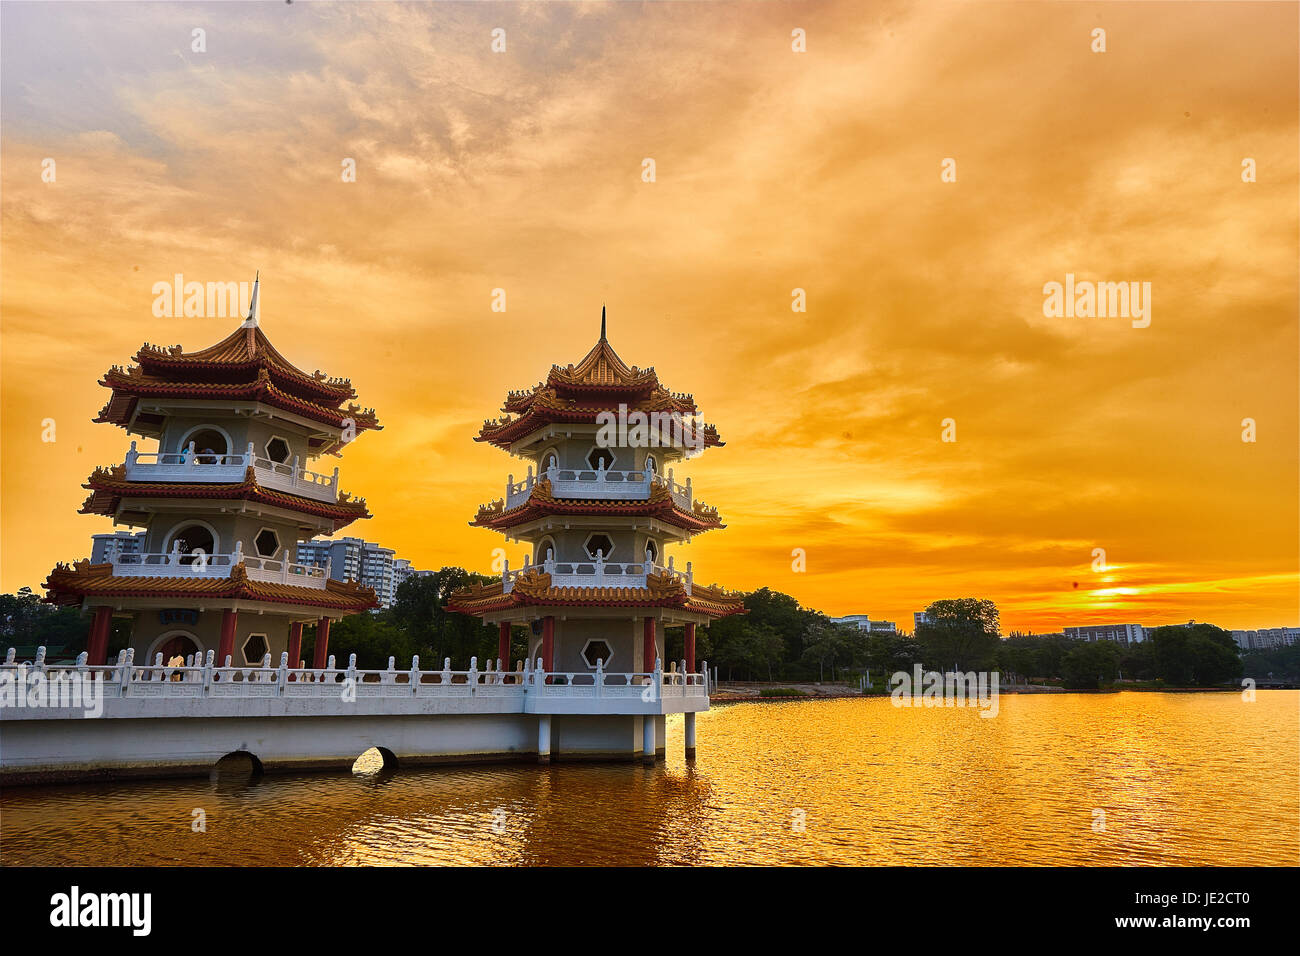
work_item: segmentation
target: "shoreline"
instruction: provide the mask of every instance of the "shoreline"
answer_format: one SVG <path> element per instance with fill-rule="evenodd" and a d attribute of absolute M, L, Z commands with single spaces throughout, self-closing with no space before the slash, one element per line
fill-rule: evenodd
<path fill-rule="evenodd" d="M 998 695 L 1032 695 L 1116 694 L 1124 692 L 1192 694 L 1205 693 L 1236 693 L 1242 691 L 1241 687 L 1123 687 L 1067 689 L 1051 685 L 1024 685 L 999 689 Z M 889 698 L 892 694 L 888 691 L 860 692 L 856 691 L 826 692 L 819 689 L 813 691 L 790 694 L 763 696 L 759 693 L 725 692 L 711 694 L 709 698 L 710 704 L 753 702 L 782 702 Z M 798 684 L 782 684 L 772 683 L 770 690 L 797 688 Z M 1295 690 L 1300 688 L 1290 687 L 1267 687 L 1256 690 Z"/>

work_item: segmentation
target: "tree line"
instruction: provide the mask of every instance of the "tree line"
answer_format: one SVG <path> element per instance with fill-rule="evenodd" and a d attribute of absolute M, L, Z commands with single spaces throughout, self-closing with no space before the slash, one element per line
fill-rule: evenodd
<path fill-rule="evenodd" d="M 927 670 L 998 671 L 1009 680 L 1058 682 L 1070 688 L 1097 688 L 1119 679 L 1158 682 L 1173 686 L 1214 686 L 1248 676 L 1300 679 L 1300 646 L 1241 654 L 1228 632 L 1209 624 L 1156 628 L 1143 643 L 1087 642 L 1058 635 L 1000 634 L 999 613 L 993 601 L 971 598 L 935 601 L 926 610 L 927 620 L 912 633 L 867 632 L 855 626 L 837 623 L 821 612 L 803 608 L 794 597 L 762 587 L 745 595 L 746 614 L 724 618 L 697 630 L 696 661 L 708 661 L 723 680 L 808 681 L 856 679 L 869 671 L 876 680 L 919 664 Z M 456 567 L 444 567 L 435 573 L 411 577 L 399 586 L 391 609 L 349 616 L 331 625 L 330 650 L 341 662 L 355 652 L 359 668 L 385 668 L 390 656 L 403 668 L 418 654 L 423 667 L 438 667 L 448 657 L 459 670 L 474 656 L 482 663 L 497 656 L 497 630 L 473 617 L 445 610 L 449 595 L 462 587 L 499 580 Z M 89 629 L 88 614 L 47 605 L 27 588 L 17 593 L 0 595 L 0 626 L 7 646 L 50 646 L 52 660 L 73 658 L 85 647 Z M 667 662 L 684 658 L 684 629 L 670 626 L 665 632 Z M 527 656 L 529 630 L 519 626 L 512 630 L 511 664 Z M 115 620 L 109 653 L 127 645 L 129 623 Z M 303 636 L 303 658 L 312 660 L 315 627 L 306 627 Z"/>

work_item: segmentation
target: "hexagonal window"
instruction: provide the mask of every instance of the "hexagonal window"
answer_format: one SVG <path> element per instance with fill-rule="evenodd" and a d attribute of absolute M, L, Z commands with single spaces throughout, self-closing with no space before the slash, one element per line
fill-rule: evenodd
<path fill-rule="evenodd" d="M 652 539 L 648 539 L 645 548 L 646 557 L 649 563 L 653 564 L 658 561 L 659 553 L 657 543 Z"/>
<path fill-rule="evenodd" d="M 588 667 L 594 669 L 597 665 L 598 660 L 602 662 L 604 666 L 608 667 L 612 654 L 612 649 L 605 640 L 589 640 L 582 652 L 582 656 Z"/>
<path fill-rule="evenodd" d="M 267 457 L 273 461 L 280 463 L 286 463 L 290 460 L 291 454 L 289 443 L 285 439 L 278 437 L 273 437 L 266 444 L 265 449 Z"/>
<path fill-rule="evenodd" d="M 270 649 L 265 635 L 261 634 L 250 634 L 243 644 L 241 650 L 245 663 L 249 665 L 255 665 L 260 664 Z"/>
<path fill-rule="evenodd" d="M 605 448 L 595 447 L 588 454 L 586 460 L 592 469 L 600 469 L 602 462 L 605 469 L 609 470 L 613 467 L 614 459 L 614 455 L 610 450 Z"/>
<path fill-rule="evenodd" d="M 597 533 L 589 536 L 585 544 L 586 551 L 590 557 L 595 558 L 599 552 L 604 559 L 608 560 L 613 551 L 614 545 L 611 538 L 607 534 Z"/>
<path fill-rule="evenodd" d="M 263 528 L 257 535 L 254 541 L 255 547 L 258 555 L 264 557 L 272 557 L 280 552 L 280 541 L 277 533 L 273 529 Z"/>

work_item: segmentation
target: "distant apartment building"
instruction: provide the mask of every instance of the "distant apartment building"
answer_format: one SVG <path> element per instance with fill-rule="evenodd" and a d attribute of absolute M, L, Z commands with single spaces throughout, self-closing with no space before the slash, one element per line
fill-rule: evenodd
<path fill-rule="evenodd" d="M 1280 627 L 1255 630 L 1234 630 L 1230 633 L 1241 650 L 1269 650 L 1293 645 L 1300 641 L 1300 627 Z"/>
<path fill-rule="evenodd" d="M 930 623 L 930 619 L 926 611 L 920 611 L 918 612 L 914 612 L 914 633 L 919 629 L 921 625 Z"/>
<path fill-rule="evenodd" d="M 96 534 L 92 536 L 92 548 L 90 560 L 93 565 L 111 562 L 119 555 L 140 554 L 143 549 L 145 532 L 116 531 L 118 532 Z"/>
<path fill-rule="evenodd" d="M 894 622 L 879 620 L 871 620 L 867 614 L 856 614 L 831 619 L 833 623 L 851 625 L 870 633 L 896 633 L 896 628 Z"/>
<path fill-rule="evenodd" d="M 319 539 L 297 543 L 297 562 L 306 565 L 329 568 L 330 577 L 339 580 L 352 580 L 375 590 L 382 608 L 391 607 L 398 585 L 412 575 L 420 573 L 414 570 L 408 560 L 395 558 L 395 551 L 355 537 L 345 537 L 338 539 Z"/>
<path fill-rule="evenodd" d="M 1091 642 L 1108 641 L 1124 645 L 1140 643 L 1146 639 L 1146 628 L 1138 624 L 1107 624 L 1105 625 L 1092 625 L 1063 628 L 1062 632 L 1066 638 L 1083 640 Z"/>

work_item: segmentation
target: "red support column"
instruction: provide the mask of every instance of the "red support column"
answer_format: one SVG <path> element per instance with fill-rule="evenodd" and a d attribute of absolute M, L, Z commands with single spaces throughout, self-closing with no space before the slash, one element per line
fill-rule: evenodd
<path fill-rule="evenodd" d="M 650 673 L 654 672 L 657 655 L 656 644 L 656 622 L 654 618 L 648 616 L 643 619 L 643 672 Z"/>
<path fill-rule="evenodd" d="M 548 615 L 543 618 L 542 650 L 543 668 L 548 674 L 552 672 L 554 665 L 554 616 Z"/>
<path fill-rule="evenodd" d="M 112 608 L 108 606 L 99 606 L 94 609 L 94 613 L 87 648 L 89 665 L 104 665 L 106 661 L 107 647 L 111 626 Z"/>
<path fill-rule="evenodd" d="M 314 653 L 314 669 L 322 669 L 326 666 L 328 658 L 328 646 L 330 623 L 329 617 L 323 617 L 318 620 Z"/>
<path fill-rule="evenodd" d="M 216 657 L 216 666 L 221 667 L 225 666 L 226 658 L 233 657 L 234 644 L 235 640 L 238 612 L 227 608 L 223 613 L 218 650 Z"/>
<path fill-rule="evenodd" d="M 292 669 L 299 668 L 301 660 L 301 646 L 303 622 L 299 621 L 291 622 L 287 649 L 288 653 L 288 666 Z"/>
<path fill-rule="evenodd" d="M 695 673 L 696 664 L 695 659 L 696 624 L 692 622 L 685 624 L 685 651 L 686 671 L 689 675 Z"/>
<path fill-rule="evenodd" d="M 498 656 L 498 667 L 503 671 L 509 670 L 511 647 L 511 623 L 503 621 L 499 623 Z"/>

